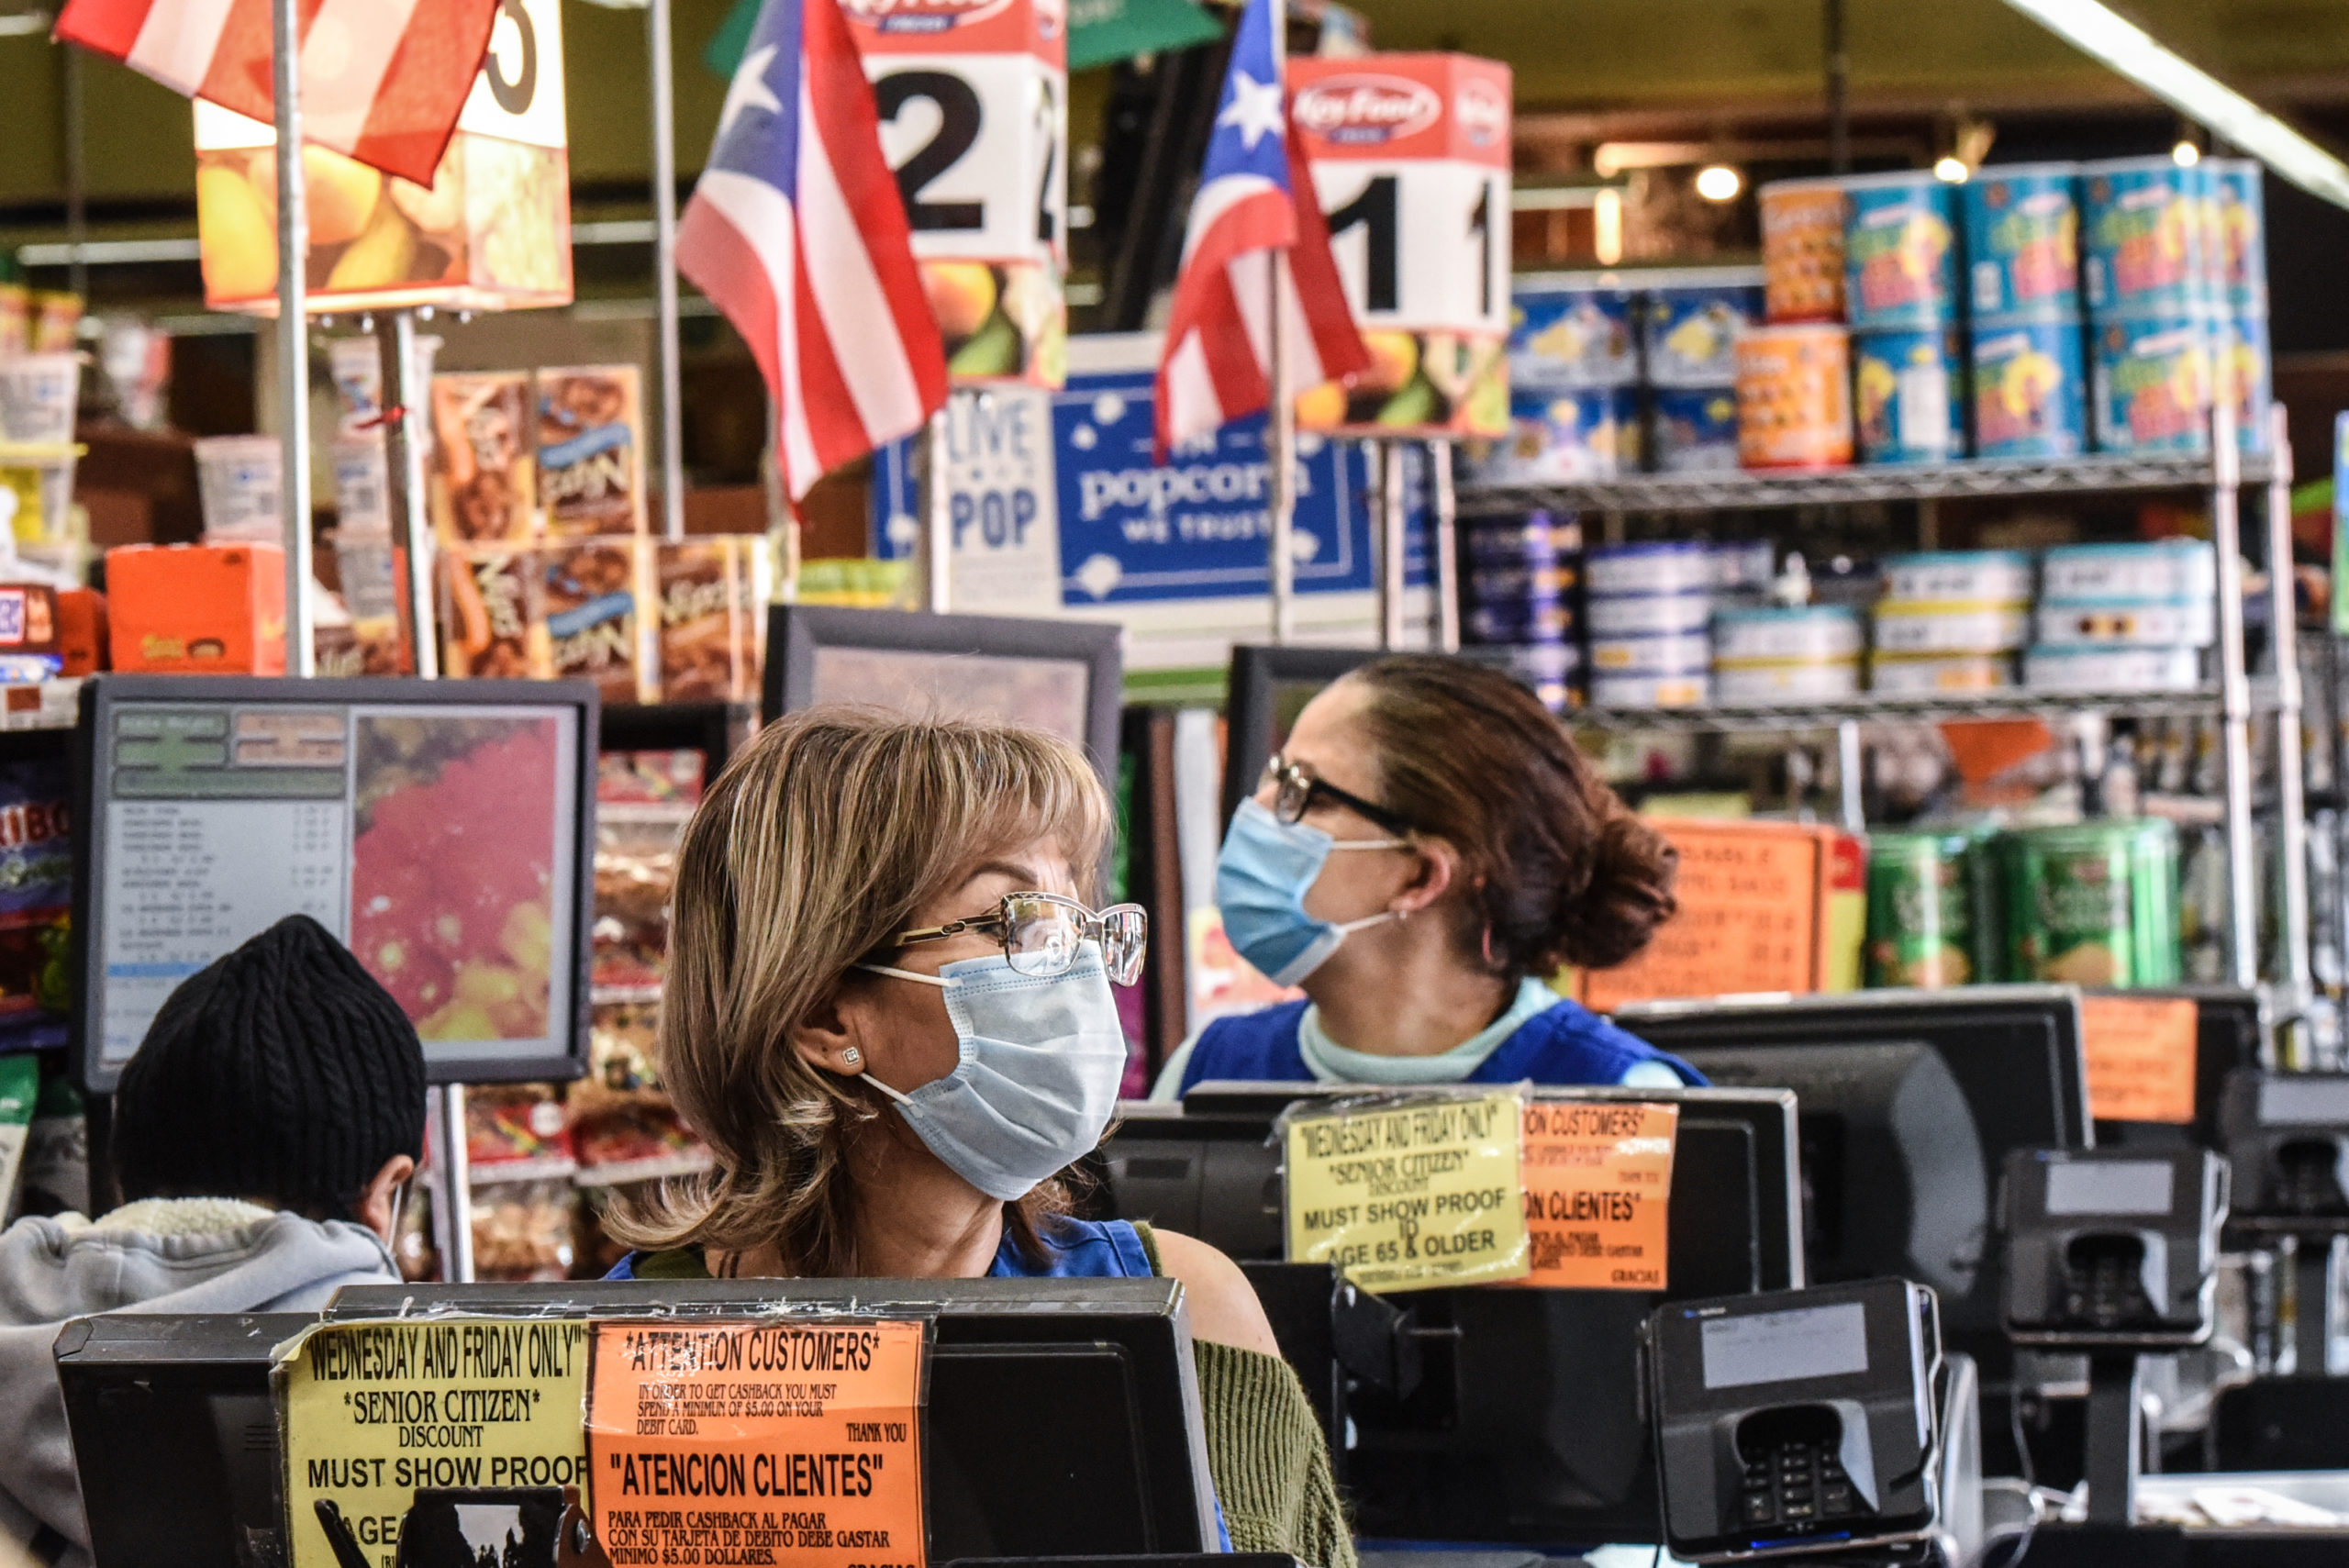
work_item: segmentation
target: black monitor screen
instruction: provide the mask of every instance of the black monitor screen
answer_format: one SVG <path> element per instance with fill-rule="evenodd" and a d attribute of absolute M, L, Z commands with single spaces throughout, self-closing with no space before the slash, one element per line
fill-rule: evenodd
<path fill-rule="evenodd" d="M 581 1050 L 596 698 L 586 684 L 303 682 L 106 677 L 85 694 L 82 735 L 86 787 L 77 859 L 78 1057 L 88 1087 L 109 1092 L 166 998 L 187 977 L 284 916 L 307 914 L 350 947 L 418 1028 L 432 1074 L 441 1081 L 569 1076 Z"/>

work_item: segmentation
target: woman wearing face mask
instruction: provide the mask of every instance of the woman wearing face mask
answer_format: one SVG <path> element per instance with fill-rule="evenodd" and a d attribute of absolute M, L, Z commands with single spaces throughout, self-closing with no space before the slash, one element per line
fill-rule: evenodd
<path fill-rule="evenodd" d="M 1244 1275 L 1215 1249 L 1164 1230 L 1071 1218 L 1058 1173 L 1097 1145 L 1114 1108 L 1128 1054 L 1110 985 L 1139 974 L 1147 922 L 1134 905 L 1092 912 L 1081 901 L 1109 839 L 1112 808 L 1088 762 L 1068 744 L 1034 731 L 831 707 L 771 725 L 729 766 L 688 824 L 679 852 L 658 1051 L 666 1086 L 716 1157 L 707 1183 L 613 1211 L 608 1229 L 635 1248 L 614 1278 L 1172 1276 L 1185 1284 L 1220 1513 L 1235 1549 L 1287 1552 L 1312 1568 L 1352 1568 L 1353 1558 L 1316 1420 Z"/>
<path fill-rule="evenodd" d="M 1667 1086 L 1703 1082 L 1694 1070 L 1548 989 L 1543 981 L 1565 965 L 1605 967 L 1632 957 L 1674 909 L 1672 850 L 1621 805 L 1534 695 L 1501 672 L 1455 660 L 1409 655 L 1377 661 L 1336 682 L 1306 706 L 1254 799 L 1242 802 L 1219 854 L 1217 894 L 1227 933 L 1240 954 L 1280 984 L 1301 986 L 1308 999 L 1214 1022 L 1167 1062 L 1154 1093 L 1166 1100 L 1209 1080 L 1314 1081 L 1400 1085 L 1520 1082 Z"/>

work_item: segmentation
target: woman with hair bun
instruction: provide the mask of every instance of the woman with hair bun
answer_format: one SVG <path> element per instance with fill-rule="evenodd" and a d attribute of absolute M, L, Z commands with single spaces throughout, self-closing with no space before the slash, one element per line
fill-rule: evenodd
<path fill-rule="evenodd" d="M 1311 1081 L 1399 1085 L 1520 1082 L 1673 1086 L 1704 1082 L 1693 1069 L 1550 990 L 1542 981 L 1564 966 L 1604 968 L 1633 957 L 1675 909 L 1673 849 L 1618 800 L 1536 696 L 1501 672 L 1456 659 L 1401 655 L 1374 662 L 1333 684 L 1307 705 L 1253 798 L 1241 802 L 1218 861 L 1218 901 L 1234 949 L 1279 984 L 1301 986 L 1308 998 L 1212 1023 L 1168 1062 L 1155 1091 L 1163 1099 L 1211 1080 Z"/>

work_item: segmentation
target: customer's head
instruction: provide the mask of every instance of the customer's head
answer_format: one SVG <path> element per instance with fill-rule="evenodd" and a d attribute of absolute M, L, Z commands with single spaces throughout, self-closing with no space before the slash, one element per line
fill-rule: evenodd
<path fill-rule="evenodd" d="M 1330 685 L 1301 711 L 1281 759 L 1379 809 L 1380 821 L 1318 791 L 1303 820 L 1340 840 L 1400 836 L 1397 853 L 1330 855 L 1304 902 L 1309 915 L 1346 923 L 1390 910 L 1439 920 L 1461 962 L 1506 977 L 1545 976 L 1566 965 L 1607 968 L 1637 953 L 1673 911 L 1674 853 L 1663 838 L 1626 808 L 1578 750 L 1565 728 L 1526 687 L 1497 670 L 1458 659 L 1408 654 L 1375 661 Z M 1258 798 L 1275 803 L 1269 781 Z"/>
<path fill-rule="evenodd" d="M 875 1084 L 906 1095 L 956 1072 L 962 1046 L 942 990 L 858 966 L 862 963 L 934 976 L 943 963 L 1003 957 L 1001 935 L 977 929 L 909 945 L 898 934 L 996 914 L 1007 893 L 1031 891 L 1088 898 L 1112 823 L 1110 806 L 1094 770 L 1074 746 L 1033 729 L 825 706 L 773 724 L 736 757 L 696 811 L 680 844 L 660 1030 L 663 1083 L 716 1157 L 707 1184 L 613 1214 L 614 1232 L 640 1246 L 702 1245 L 732 1251 L 774 1245 L 790 1273 L 854 1273 L 855 1190 L 891 1162 L 933 1158 Z M 1065 1199 L 1047 1180 L 1005 1209 L 1015 1237 L 1031 1240 L 1033 1222 Z"/>
<path fill-rule="evenodd" d="M 279 922 L 187 979 L 167 998 L 122 1076 L 113 1105 L 114 1167 L 124 1197 L 236 1197 L 318 1218 L 357 1219 L 389 1238 L 395 1196 L 422 1155 L 426 1073 L 417 1031 L 390 995 L 316 920 L 295 915 Z"/>

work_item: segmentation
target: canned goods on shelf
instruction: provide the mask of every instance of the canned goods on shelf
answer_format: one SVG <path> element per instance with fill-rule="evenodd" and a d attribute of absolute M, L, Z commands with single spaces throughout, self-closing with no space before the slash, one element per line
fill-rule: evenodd
<path fill-rule="evenodd" d="M 2034 573 L 2031 554 L 2021 550 L 1951 550 L 1906 553 L 1885 558 L 1880 566 L 1886 599 L 1896 601 L 1954 602 L 2009 604 L 2027 602 L 2033 592 Z"/>
<path fill-rule="evenodd" d="M 1996 653 L 2021 648 L 2028 639 L 2031 626 L 2026 604 L 1970 604 L 1884 600 L 1875 609 L 1875 646 L 1881 651 L 1898 653 Z"/>
<path fill-rule="evenodd" d="M 2165 821 L 2149 818 L 2095 821 L 2068 826 L 2023 828 L 2004 835 L 1997 841 L 2006 895 L 2009 974 L 2016 980 L 2121 987 L 2176 984 L 2183 973 L 2178 916 L 2178 853 L 2175 828 Z"/>
<path fill-rule="evenodd" d="M 1871 832 L 1867 836 L 1866 919 L 1864 962 L 1865 984 L 1871 987 L 1936 987 L 1995 980 L 1999 969 L 1983 939 L 1996 920 L 1981 918 L 1995 889 L 1995 874 L 1984 875 L 1989 845 L 1963 832 Z"/>
<path fill-rule="evenodd" d="M 2216 637 L 2214 599 L 2126 604 L 2076 604 L 2043 600 L 2035 611 L 2037 640 L 2043 646 L 2119 645 L 2200 649 L 2211 645 Z"/>
<path fill-rule="evenodd" d="M 1870 659 L 1870 689 L 1885 695 L 1926 696 L 2009 688 L 2015 684 L 2012 655 L 2003 653 L 1902 654 L 1877 650 Z"/>
<path fill-rule="evenodd" d="M 1716 662 L 1712 673 L 1714 699 L 1724 704 L 1818 701 L 1855 695 L 1861 688 L 1857 658 L 1824 662 Z"/>
<path fill-rule="evenodd" d="M 2082 307 L 2079 291 L 2077 164 L 2070 161 L 1981 167 L 1962 187 L 1965 240 L 1969 260 L 1971 308 L 1977 328 L 2008 320 L 2078 320 Z"/>
<path fill-rule="evenodd" d="M 2247 159 L 2204 159 L 2200 165 L 2215 194 L 2218 216 L 2217 271 L 2223 288 L 2223 305 L 2237 316 L 2265 316 L 2267 306 L 2264 168 L 2258 161 Z"/>
<path fill-rule="evenodd" d="M 1594 670 L 1589 678 L 1590 702 L 1597 708 L 1633 710 L 1675 708 L 1702 706 L 1712 700 L 1709 674 L 1702 672 L 1660 676 L 1609 673 Z"/>
<path fill-rule="evenodd" d="M 1510 644 L 1521 642 L 1560 640 L 1573 634 L 1573 617 L 1566 605 L 1554 598 L 1509 603 L 1472 605 L 1464 611 L 1463 630 L 1468 640 L 1479 644 Z"/>
<path fill-rule="evenodd" d="M 1758 187 L 1757 197 L 1763 239 L 1766 317 L 1773 323 L 1838 322 L 1844 317 L 1845 235 L 1849 196 L 1841 183 L 1827 178 L 1769 182 Z"/>
<path fill-rule="evenodd" d="M 2089 311 L 2100 320 L 2121 313 L 2188 314 L 2202 297 L 2204 226 L 2198 209 L 2197 174 L 2165 156 L 2089 162 L 2081 166 L 2084 271 Z"/>
<path fill-rule="evenodd" d="M 1723 601 L 1736 601 L 1767 595 L 1776 572 L 1775 548 L 1768 539 L 1716 542 L 1710 547 L 1714 588 Z"/>
<path fill-rule="evenodd" d="M 1699 594 L 1710 591 L 1715 578 L 1709 545 L 1697 540 L 1671 540 L 1595 546 L 1586 550 L 1585 575 L 1591 596 L 1633 594 Z"/>
<path fill-rule="evenodd" d="M 2172 648 L 2042 645 L 2031 648 L 2024 657 L 2024 684 L 2032 689 L 2059 693 L 2100 693 L 2172 692 L 2191 690 L 2201 684 L 2201 655 L 2196 648 Z"/>
<path fill-rule="evenodd" d="M 2195 452 L 2208 450 L 2211 400 L 2211 325 L 2197 316 L 2184 315 L 2100 320 L 2093 330 L 2096 434 L 2100 450 L 2113 452 Z"/>
<path fill-rule="evenodd" d="M 1752 329 L 1737 342 L 1737 397 L 1740 462 L 1747 468 L 1832 468 L 1850 464 L 1854 449 L 1849 388 L 1850 370 L 1848 333 L 1842 328 L 1825 326 L 1775 326 Z"/>
<path fill-rule="evenodd" d="M 2273 401 L 2273 363 L 2268 323 L 2264 317 L 2231 317 L 2217 323 L 2213 330 L 2214 366 L 2218 395 L 2232 399 L 2239 450 L 2249 455 L 2266 451 L 2270 439 L 2269 420 Z"/>
<path fill-rule="evenodd" d="M 1562 517 L 1538 509 L 1518 517 L 1464 519 L 1460 524 L 1471 565 L 1556 564 L 1562 557 L 1580 550 L 1581 528 L 1570 513 Z"/>
<path fill-rule="evenodd" d="M 1553 560 L 1546 562 L 1531 562 L 1510 565 L 1472 565 L 1461 585 L 1468 602 L 1498 606 L 1526 603 L 1564 601 L 1573 589 L 1577 566 Z"/>
<path fill-rule="evenodd" d="M 1622 385 L 1637 381 L 1638 366 L 1633 321 L 1635 295 L 1626 278 L 1614 272 L 1521 274 L 1511 280 L 1511 328 L 1508 347 L 1512 387 L 1550 388 Z"/>
<path fill-rule="evenodd" d="M 1667 473 L 1718 473 L 1736 471 L 1740 461 L 1736 391 L 1733 384 L 1705 387 L 1657 387 L 1649 395 L 1653 416 L 1650 436 L 1658 471 Z"/>
<path fill-rule="evenodd" d="M 1586 619 L 1593 638 L 1680 636 L 1704 633 L 1713 615 L 1714 600 L 1709 592 L 1665 595 L 1592 595 L 1586 604 Z"/>
<path fill-rule="evenodd" d="M 2042 563 L 2042 595 L 2049 600 L 2068 603 L 2128 603 L 2211 598 L 2216 593 L 2217 562 L 2214 547 L 2207 539 L 2172 539 L 2156 541 L 2057 546 L 2045 550 Z"/>
<path fill-rule="evenodd" d="M 1954 328 L 1854 331 L 1852 347 L 1855 390 L 1855 442 L 1860 461 L 1869 463 L 1939 463 L 1965 456 L 1964 381 L 1958 335 Z"/>
<path fill-rule="evenodd" d="M 1633 388 L 1598 387 L 1575 389 L 1516 389 L 1511 392 L 1509 434 L 1489 444 L 1470 466 L 1476 480 L 1488 483 L 1537 483 L 1608 478 L 1636 469 L 1637 394 Z"/>
<path fill-rule="evenodd" d="M 1517 644 L 1505 648 L 1501 662 L 1513 676 L 1531 688 L 1553 712 L 1563 712 L 1575 705 L 1582 651 L 1576 643 L 1568 641 Z"/>
<path fill-rule="evenodd" d="M 1765 271 L 1759 267 L 1673 269 L 1642 275 L 1646 296 L 1640 311 L 1646 379 L 1653 386 L 1716 388 L 1729 383 L 1734 376 L 1734 341 L 1743 328 L 1765 323 Z"/>
<path fill-rule="evenodd" d="M 1712 617 L 1711 630 L 1716 670 L 1740 661 L 1827 662 L 1856 659 L 1865 641 L 1858 612 L 1842 606 L 1721 608 Z"/>
<path fill-rule="evenodd" d="M 1710 638 L 1700 632 L 1602 638 L 1594 637 L 1590 642 L 1588 662 L 1594 674 L 1679 675 L 1702 673 L 1711 667 Z"/>
<path fill-rule="evenodd" d="M 1951 185 L 1928 171 L 1849 176 L 1841 181 L 1850 199 L 1845 243 L 1846 320 L 1854 328 L 1947 326 L 1957 318 L 1954 197 Z"/>
<path fill-rule="evenodd" d="M 2087 388 L 2084 374 L 2079 325 L 2076 320 L 2021 324 L 1976 331 L 1973 336 L 1972 373 L 1976 455 L 1982 458 L 2058 458 L 2076 455 L 2087 450 Z"/>

